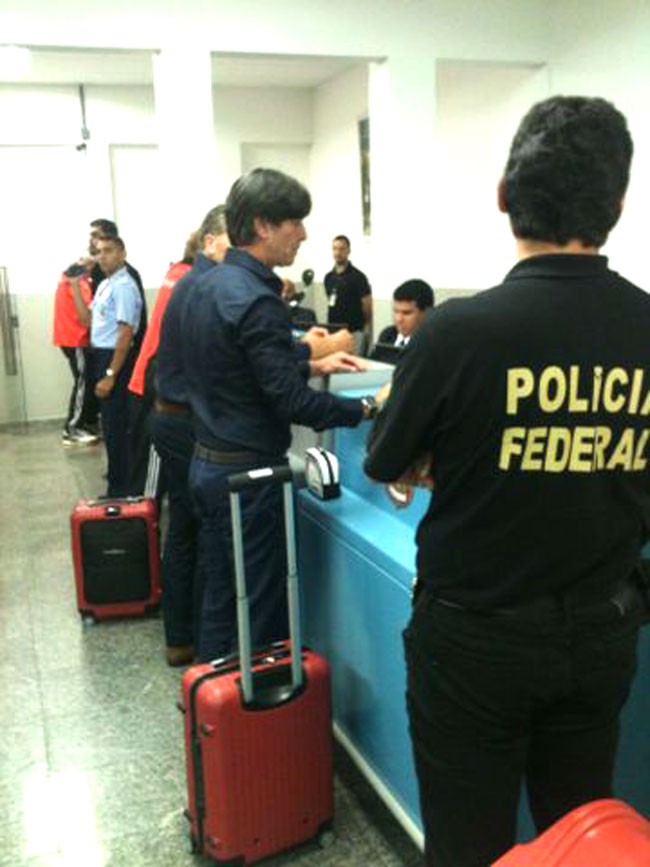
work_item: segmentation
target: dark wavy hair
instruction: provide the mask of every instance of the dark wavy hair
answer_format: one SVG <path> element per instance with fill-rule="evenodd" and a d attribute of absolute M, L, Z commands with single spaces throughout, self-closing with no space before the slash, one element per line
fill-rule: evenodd
<path fill-rule="evenodd" d="M 295 179 L 277 170 L 261 168 L 256 168 L 238 179 L 232 187 L 227 197 L 225 209 L 229 237 L 233 246 L 248 246 L 257 240 L 254 224 L 255 218 L 263 219 L 274 225 L 278 225 L 288 219 L 303 219 L 311 212 L 311 197 L 306 188 Z"/>
<path fill-rule="evenodd" d="M 600 98 L 554 96 L 533 106 L 523 119 L 513 140 L 505 171 L 505 202 L 515 237 L 553 243 L 563 246 L 575 238 L 587 246 L 601 247 L 620 216 L 622 200 L 628 184 L 633 145 L 625 117 L 610 103 Z"/>

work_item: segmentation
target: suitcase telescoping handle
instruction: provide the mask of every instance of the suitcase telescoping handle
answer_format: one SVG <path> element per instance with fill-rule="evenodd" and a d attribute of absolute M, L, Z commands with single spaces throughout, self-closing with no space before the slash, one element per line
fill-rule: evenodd
<path fill-rule="evenodd" d="M 283 484 L 283 490 L 287 559 L 287 589 L 289 620 L 289 629 L 292 651 L 291 658 L 292 688 L 297 690 L 303 683 L 302 658 L 302 643 L 300 621 L 292 484 L 293 474 L 289 466 L 278 466 L 258 469 L 231 475 L 228 479 L 230 494 L 236 586 L 240 665 L 242 689 L 245 703 L 253 701 L 253 685 L 249 603 L 246 589 L 240 499 L 240 493 L 243 489 L 273 484 Z"/>

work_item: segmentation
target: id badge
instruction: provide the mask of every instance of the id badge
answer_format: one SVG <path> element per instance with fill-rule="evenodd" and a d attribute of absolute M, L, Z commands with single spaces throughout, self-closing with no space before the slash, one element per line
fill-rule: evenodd
<path fill-rule="evenodd" d="M 328 306 L 331 308 L 335 307 L 337 302 L 337 293 L 335 289 L 329 296 L 328 301 Z"/>

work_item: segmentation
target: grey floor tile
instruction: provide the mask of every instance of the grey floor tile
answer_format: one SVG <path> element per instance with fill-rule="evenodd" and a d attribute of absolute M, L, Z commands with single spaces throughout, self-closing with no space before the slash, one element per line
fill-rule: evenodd
<path fill-rule="evenodd" d="M 5 726 L 21 718 L 27 721 L 36 720 L 40 718 L 42 711 L 40 684 L 34 665 L 29 665 L 29 654 L 16 652 L 16 655 L 7 655 L 2 663 L 3 672 L 6 676 L 7 687 L 3 692 L 2 699 L 0 703 L 0 731 L 4 732 Z"/>
<path fill-rule="evenodd" d="M 164 663 L 162 621 L 156 617 L 84 625 L 77 611 L 70 545 L 69 514 L 77 499 L 96 496 L 105 486 L 101 477 L 105 464 L 102 448 L 62 449 L 59 423 L 13 432 L 0 431 L 0 475 L 4 480 L 0 507 L 0 677 L 4 689 L 0 705 L 0 867 L 206 867 L 210 862 L 190 853 L 187 823 L 182 813 L 186 805 L 186 779 L 181 716 L 176 707 L 182 671 L 169 669 Z M 414 867 L 422 862 L 418 852 L 340 749 L 336 752 L 337 843 L 325 850 L 312 843 L 264 862 L 269 867 L 292 865 L 299 867 Z"/>
<path fill-rule="evenodd" d="M 0 749 L 0 781 L 4 784 L 42 767 L 47 767 L 47 754 L 46 733 L 41 714 L 31 718 L 20 711 L 8 719 L 4 717 L 2 728 L 2 745 Z M 10 795 L 10 787 L 5 791 Z M 2 815 L 1 804 L 0 815 Z"/>

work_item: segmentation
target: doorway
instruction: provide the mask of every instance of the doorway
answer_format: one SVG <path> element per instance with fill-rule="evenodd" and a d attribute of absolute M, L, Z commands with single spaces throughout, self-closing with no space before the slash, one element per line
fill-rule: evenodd
<path fill-rule="evenodd" d="M 61 271 L 84 251 L 87 235 L 88 217 L 84 200 L 86 157 L 71 146 L 8 146 L 0 146 L 0 188 L 3 192 L 0 207 L 0 265 L 4 270 L 2 312 L 2 347 L 0 381 L 0 424 L 62 416 L 69 385 L 69 372 L 63 356 L 52 346 L 52 318 L 54 293 Z"/>

